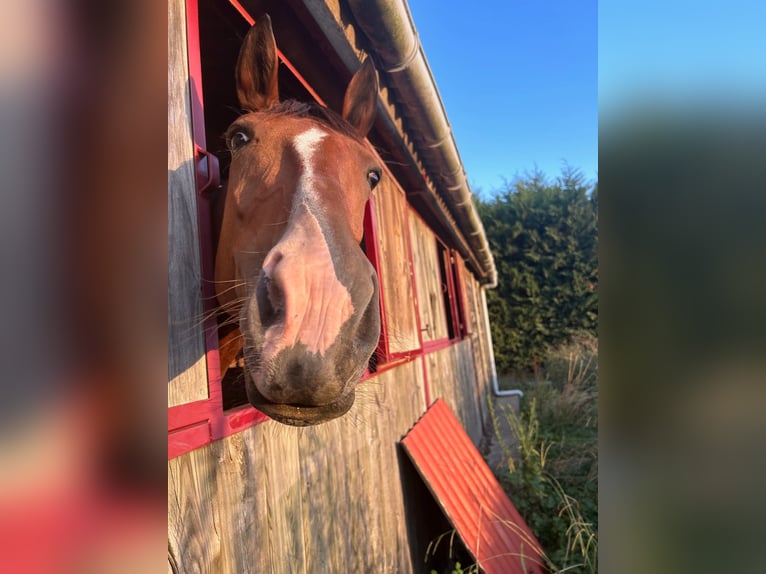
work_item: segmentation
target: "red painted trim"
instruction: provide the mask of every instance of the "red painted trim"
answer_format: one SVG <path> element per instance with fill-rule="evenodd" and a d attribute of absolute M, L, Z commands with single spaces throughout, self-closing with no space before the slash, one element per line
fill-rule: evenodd
<path fill-rule="evenodd" d="M 184 454 L 209 443 L 210 441 L 210 430 L 207 422 L 202 422 L 189 427 L 175 431 L 169 435 L 168 446 L 168 460 Z"/>
<path fill-rule="evenodd" d="M 214 315 L 210 312 L 216 308 L 214 282 L 214 255 L 212 251 L 212 237 L 209 192 L 211 187 L 220 183 L 217 158 L 206 150 L 206 136 L 204 124 L 204 105 L 202 89 L 201 54 L 199 34 L 198 0 L 187 0 L 187 45 L 191 91 L 191 104 L 190 108 L 195 155 L 195 164 L 197 175 L 197 197 L 198 235 L 201 263 L 202 282 L 201 287 L 203 307 L 206 317 L 204 324 L 206 355 L 208 374 L 209 400 L 213 402 L 211 410 L 222 406 L 221 397 L 220 362 L 218 348 L 217 325 Z"/>
<path fill-rule="evenodd" d="M 444 265 L 445 276 L 444 280 L 446 281 L 449 304 L 449 309 L 446 310 L 449 314 L 454 335 L 452 339 L 461 339 L 461 332 L 460 323 L 457 310 L 456 297 L 456 291 L 454 283 L 452 255 L 451 250 L 445 247 L 442 253 Z"/>
<path fill-rule="evenodd" d="M 451 278 L 452 274 L 452 264 L 450 258 L 450 250 L 442 239 L 434 233 L 437 244 L 437 256 L 441 258 L 441 266 L 444 270 L 444 276 L 440 278 L 441 284 L 447 288 L 447 297 L 449 304 L 444 308 L 445 314 L 445 318 L 451 323 L 446 327 L 451 328 L 454 334 L 452 339 L 460 339 L 459 331 L 460 331 L 458 323 L 456 319 L 454 300 L 454 289 Z"/>
<path fill-rule="evenodd" d="M 413 349 L 407 351 L 392 353 L 390 359 L 392 361 L 403 360 L 401 359 L 407 360 L 418 356 L 422 354 L 422 349 Z"/>
<path fill-rule="evenodd" d="M 199 34 L 198 0 L 187 0 L 186 9 L 187 46 L 190 88 L 190 113 L 192 121 L 192 133 L 194 142 L 199 148 L 206 149 L 204 122 L 204 112 L 202 86 L 201 57 Z"/>
<path fill-rule="evenodd" d="M 168 425 L 169 429 L 168 442 L 169 459 L 172 453 L 190 450 L 237 433 L 256 424 L 269 420 L 268 416 L 249 405 L 245 405 L 222 413 L 220 408 L 212 401 L 206 400 L 173 407 L 168 410 Z M 196 428 L 203 424 L 207 432 L 197 431 L 191 434 L 186 432 L 189 428 Z M 192 439 L 201 440 L 200 444 L 191 444 Z"/>
<path fill-rule="evenodd" d="M 222 405 L 220 362 L 218 347 L 217 325 L 214 315 L 208 312 L 215 309 L 214 268 L 214 255 L 212 251 L 212 232 L 210 225 L 209 191 L 220 182 L 217 158 L 205 150 L 206 144 L 199 33 L 198 0 L 188 0 L 186 5 L 187 43 L 191 93 L 190 113 L 192 122 L 192 135 L 194 146 L 200 257 L 202 280 L 200 287 L 206 318 L 204 322 L 205 354 L 208 379 L 208 399 L 168 408 L 168 457 L 173 458 L 224 436 L 225 429 Z"/>
<path fill-rule="evenodd" d="M 257 424 L 270 420 L 268 416 L 249 405 L 242 406 L 225 412 L 222 438 L 239 432 Z"/>
<path fill-rule="evenodd" d="M 199 422 L 208 420 L 215 415 L 212 406 L 212 402 L 208 399 L 173 406 L 168 408 L 168 432 L 172 432 Z"/>
<path fill-rule="evenodd" d="M 316 102 L 323 106 L 328 107 L 325 102 L 313 89 L 293 65 L 277 47 L 277 55 L 279 59 L 290 71 L 309 93 L 314 98 Z M 251 26 L 255 24 L 255 20 L 251 15 L 237 0 L 229 0 L 229 2 Z"/>
<path fill-rule="evenodd" d="M 413 361 L 422 355 L 421 354 L 420 350 L 405 354 L 399 354 L 391 359 L 389 362 L 379 367 L 377 372 L 375 374 L 380 374 L 398 367 Z"/>
<path fill-rule="evenodd" d="M 470 328 L 468 323 L 466 310 L 468 305 L 467 296 L 467 291 L 464 283 L 465 279 L 461 270 L 465 268 L 464 262 L 457 251 L 451 249 L 451 254 L 455 261 L 452 268 L 455 282 L 457 307 L 457 315 L 460 326 L 460 338 L 462 339 L 470 334 Z M 462 266 L 458 263 L 462 261 Z"/>
<path fill-rule="evenodd" d="M 446 338 L 437 340 L 424 343 L 424 354 L 427 354 L 438 351 L 450 346 L 456 343 L 460 340 Z"/>

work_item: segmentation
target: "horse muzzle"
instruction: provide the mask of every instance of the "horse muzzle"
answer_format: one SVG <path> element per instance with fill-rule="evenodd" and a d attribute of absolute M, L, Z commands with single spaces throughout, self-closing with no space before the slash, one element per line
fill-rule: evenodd
<path fill-rule="evenodd" d="M 377 275 L 360 249 L 350 260 L 345 271 L 354 271 L 354 289 L 348 289 L 335 275 L 332 266 L 316 265 L 305 257 L 272 250 L 267 257 L 241 321 L 245 342 L 246 386 L 249 400 L 255 407 L 282 423 L 300 426 L 316 424 L 341 416 L 350 409 L 354 401 L 354 389 L 377 345 L 380 329 Z"/>

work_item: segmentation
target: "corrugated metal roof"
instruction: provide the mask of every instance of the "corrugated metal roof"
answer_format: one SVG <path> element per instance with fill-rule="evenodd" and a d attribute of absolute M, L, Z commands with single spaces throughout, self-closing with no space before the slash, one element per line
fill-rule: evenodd
<path fill-rule="evenodd" d="M 542 564 L 540 544 L 503 490 L 458 420 L 443 399 L 438 399 L 401 441 L 404 448 L 468 550 L 482 570 L 488 574 L 534 574 L 547 572 Z"/>

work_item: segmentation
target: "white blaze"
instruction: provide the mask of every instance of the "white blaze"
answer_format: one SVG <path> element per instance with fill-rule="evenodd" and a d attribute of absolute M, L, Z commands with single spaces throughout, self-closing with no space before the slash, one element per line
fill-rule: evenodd
<path fill-rule="evenodd" d="M 301 176 L 298 183 L 298 191 L 301 196 L 300 199 L 306 201 L 310 208 L 316 208 L 315 172 L 312 161 L 314 155 L 318 148 L 318 144 L 327 136 L 327 133 L 317 127 L 313 127 L 297 136 L 294 141 L 294 146 L 299 156 L 302 169 Z"/>
<path fill-rule="evenodd" d="M 286 325 L 267 331 L 265 339 L 264 355 L 268 356 L 283 348 L 291 346 L 298 342 L 303 343 L 312 352 L 323 354 L 334 342 L 343 324 L 353 315 L 354 309 L 349 292 L 336 276 L 331 254 L 318 218 L 324 219 L 318 195 L 313 159 L 320 143 L 328 134 L 315 126 L 295 137 L 293 144 L 301 163 L 301 174 L 298 183 L 291 224 L 286 237 L 279 242 L 280 251 L 293 253 L 302 264 L 290 267 L 290 278 L 284 278 L 287 316 Z"/>

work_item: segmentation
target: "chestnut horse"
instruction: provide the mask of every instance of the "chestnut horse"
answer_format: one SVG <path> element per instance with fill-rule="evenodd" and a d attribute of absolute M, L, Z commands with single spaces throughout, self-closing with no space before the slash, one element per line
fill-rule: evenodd
<path fill-rule="evenodd" d="M 248 402 L 277 421 L 298 426 L 318 424 L 345 414 L 355 401 L 355 387 L 377 345 L 380 329 L 377 275 L 360 246 L 363 236 L 364 209 L 373 187 L 381 180 L 381 166 L 364 141 L 374 119 L 378 89 L 377 73 L 369 57 L 352 78 L 345 93 L 341 115 L 314 104 L 278 101 L 277 51 L 269 17 L 264 15 L 249 31 L 240 50 L 235 77 L 239 101 L 246 113 L 233 122 L 225 136 L 232 156 L 215 264 L 216 293 L 219 304 L 238 323 L 243 349 L 245 380 Z"/>

